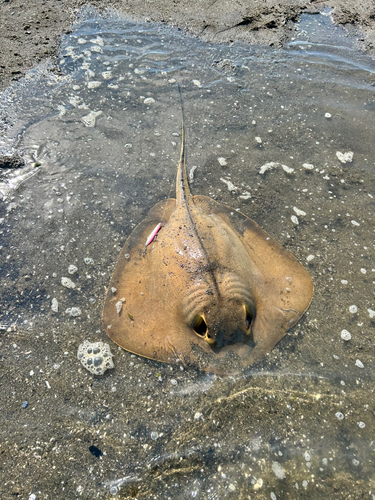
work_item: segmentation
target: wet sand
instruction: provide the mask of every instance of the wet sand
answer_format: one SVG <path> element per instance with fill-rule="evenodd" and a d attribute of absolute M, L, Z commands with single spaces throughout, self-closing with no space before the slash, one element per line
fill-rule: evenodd
<path fill-rule="evenodd" d="M 294 23 L 302 12 L 318 12 L 325 7 L 332 8 L 334 21 L 343 25 L 351 34 L 356 36 L 359 48 L 369 53 L 375 53 L 375 6 L 372 0 L 359 0 L 351 2 L 344 0 L 318 1 L 294 0 L 251 0 L 235 2 L 228 0 L 184 0 L 177 2 L 162 0 L 156 2 L 108 0 L 53 0 L 49 1 L 31 0 L 27 2 L 20 0 L 3 0 L 0 11 L 2 34 L 0 38 L 0 90 L 4 90 L 11 81 L 21 78 L 25 72 L 47 58 L 53 61 L 59 50 L 59 40 L 61 35 L 68 32 L 80 9 L 87 4 L 99 9 L 111 8 L 128 17 L 136 20 L 161 22 L 176 26 L 207 41 L 218 43 L 229 43 L 233 41 L 242 41 L 248 43 L 281 46 L 293 36 Z"/>

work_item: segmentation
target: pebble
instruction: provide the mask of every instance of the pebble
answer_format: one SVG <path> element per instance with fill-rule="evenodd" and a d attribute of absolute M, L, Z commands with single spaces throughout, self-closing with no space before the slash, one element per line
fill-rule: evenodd
<path fill-rule="evenodd" d="M 147 105 L 155 103 L 155 99 L 154 99 L 150 97 L 145 99 L 144 99 L 143 103 Z"/>
<path fill-rule="evenodd" d="M 68 273 L 71 274 L 75 274 L 78 270 L 78 268 L 74 265 L 69 265 L 68 269 Z"/>
<path fill-rule="evenodd" d="M 313 164 L 305 163 L 301 166 L 307 170 L 312 170 L 314 169 L 314 165 Z"/>
<path fill-rule="evenodd" d="M 70 289 L 74 289 L 76 288 L 76 284 L 69 278 L 65 277 L 62 277 L 61 280 L 61 284 L 65 287 Z"/>
<path fill-rule="evenodd" d="M 36 495 L 34 494 L 30 494 L 29 499 L 27 500 L 36 500 Z"/>
<path fill-rule="evenodd" d="M 90 39 L 90 42 L 94 44 L 96 44 L 100 46 L 104 46 L 104 39 L 102 37 L 98 36 L 96 38 Z"/>
<path fill-rule="evenodd" d="M 224 157 L 220 157 L 219 156 L 218 161 L 221 166 L 226 166 L 227 164 L 227 162 L 225 158 Z"/>
<path fill-rule="evenodd" d="M 355 363 L 356 366 L 362 369 L 364 368 L 364 366 L 362 362 L 358 359 L 357 359 Z"/>
<path fill-rule="evenodd" d="M 57 108 L 59 112 L 60 117 L 65 115 L 67 111 L 65 107 L 62 105 L 58 105 Z M 73 88 L 74 90 L 74 87 Z"/>
<path fill-rule="evenodd" d="M 367 272 L 365 268 L 361 268 L 360 271 L 362 274 L 366 274 Z"/>
<path fill-rule="evenodd" d="M 348 341 L 351 340 L 352 337 L 350 332 L 345 329 L 344 328 L 341 332 L 341 337 L 344 341 Z"/>
<path fill-rule="evenodd" d="M 277 500 L 277 498 L 274 492 L 271 492 L 270 496 L 271 500 Z"/>
<path fill-rule="evenodd" d="M 286 166 L 287 165 L 281 165 L 283 170 L 287 173 L 290 174 L 294 172 L 294 168 Z"/>
<path fill-rule="evenodd" d="M 284 468 L 276 461 L 272 463 L 272 469 L 274 473 L 278 479 L 283 479 L 286 477 L 286 473 Z"/>
<path fill-rule="evenodd" d="M 24 401 L 22 404 L 22 408 L 25 409 L 28 407 L 28 401 Z"/>
<path fill-rule="evenodd" d="M 59 308 L 58 302 L 56 298 L 53 298 L 51 302 L 51 309 L 52 311 L 57 313 L 58 311 L 58 306 Z"/>
<path fill-rule="evenodd" d="M 331 114 L 327 112 L 327 114 L 326 112 L 324 116 L 326 116 L 324 117 L 328 119 L 332 117 L 332 115 Z"/>
<path fill-rule="evenodd" d="M 94 260 L 92 258 L 88 257 L 87 257 L 85 258 L 84 259 L 84 263 L 87 265 L 92 265 L 94 264 Z"/>
<path fill-rule="evenodd" d="M 358 309 L 356 305 L 352 305 L 350 306 L 349 307 L 349 312 L 353 314 L 357 313 Z"/>
<path fill-rule="evenodd" d="M 81 118 L 81 120 L 85 126 L 90 127 L 94 127 L 96 123 L 96 118 L 102 114 L 102 111 L 96 111 L 98 112 L 91 111 L 89 114 Z"/>
<path fill-rule="evenodd" d="M 263 175 L 264 174 L 268 171 L 274 169 L 282 164 L 275 162 L 269 162 L 261 166 L 260 171 L 259 169 L 259 174 Z"/>
<path fill-rule="evenodd" d="M 94 89 L 99 87 L 102 83 L 103 82 L 97 81 L 91 81 L 87 83 L 87 87 L 90 89 Z"/>
<path fill-rule="evenodd" d="M 194 180 L 194 173 L 195 171 L 198 167 L 195 165 L 193 165 L 190 170 L 189 173 L 189 181 L 192 183 Z"/>
<path fill-rule="evenodd" d="M 263 479 L 261 478 L 259 478 L 254 485 L 253 488 L 255 491 L 259 491 L 262 488 L 263 484 Z"/>
<path fill-rule="evenodd" d="M 251 199 L 251 193 L 249 191 L 245 191 L 238 197 L 245 200 Z"/>
<path fill-rule="evenodd" d="M 81 309 L 77 307 L 73 307 L 71 308 L 67 308 L 65 312 L 67 314 L 68 314 L 73 317 L 77 317 L 81 315 Z"/>
<path fill-rule="evenodd" d="M 371 309 L 367 309 L 370 318 L 374 318 L 375 316 L 375 311 Z"/>
<path fill-rule="evenodd" d="M 238 197 L 245 200 L 246 200 L 251 198 L 251 194 L 247 191 L 245 191 Z"/>
<path fill-rule="evenodd" d="M 176 79 L 172 78 L 167 81 L 171 84 L 172 84 L 176 83 Z"/>
<path fill-rule="evenodd" d="M 296 207 L 293 207 L 293 209 L 296 214 L 296 215 L 301 216 L 306 216 L 306 212 L 305 212 L 301 210 Z"/>
<path fill-rule="evenodd" d="M 172 385 L 177 385 L 177 380 L 173 379 L 171 379 L 170 382 Z"/>
<path fill-rule="evenodd" d="M 230 181 L 226 179 L 222 178 L 219 179 L 228 186 L 228 190 L 232 192 L 237 190 L 238 188 Z"/>
<path fill-rule="evenodd" d="M 202 417 L 202 413 L 198 412 L 196 412 L 194 416 L 195 421 L 196 420 L 198 420 Z"/>
<path fill-rule="evenodd" d="M 234 492 L 236 489 L 235 485 L 231 483 L 232 484 L 229 484 L 228 488 L 229 490 Z"/>
<path fill-rule="evenodd" d="M 353 226 L 360 226 L 360 225 L 357 221 L 353 220 L 351 222 Z"/>
<path fill-rule="evenodd" d="M 309 262 L 311 262 L 315 257 L 315 256 L 311 254 L 307 256 L 306 260 Z"/>
<path fill-rule="evenodd" d="M 337 151 L 336 154 L 337 157 L 342 164 L 343 162 L 343 164 L 352 162 L 353 158 L 353 152 L 349 151 L 350 152 L 343 153 L 339 151 Z"/>
<path fill-rule="evenodd" d="M 193 80 L 193 84 L 200 88 L 201 88 L 201 82 L 198 80 Z"/>
<path fill-rule="evenodd" d="M 262 144 L 262 140 L 261 137 L 257 136 L 256 138 L 255 136 L 255 140 L 258 144 Z"/>
<path fill-rule="evenodd" d="M 296 225 L 300 224 L 299 223 L 299 221 L 297 217 L 298 216 L 293 215 L 291 217 L 292 222 Z"/>
<path fill-rule="evenodd" d="M 98 53 L 103 53 L 103 50 L 100 45 L 94 45 L 90 47 L 91 51 Z"/>

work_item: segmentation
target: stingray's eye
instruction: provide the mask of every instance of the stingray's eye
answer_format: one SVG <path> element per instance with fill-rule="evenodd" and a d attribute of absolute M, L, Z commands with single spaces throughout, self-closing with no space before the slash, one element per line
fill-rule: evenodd
<path fill-rule="evenodd" d="M 194 326 L 193 324 L 193 329 L 197 335 L 204 337 L 206 335 L 208 328 L 208 327 L 203 317 L 204 316 L 199 316 L 195 321 Z"/>
<path fill-rule="evenodd" d="M 245 315 L 245 326 L 246 330 L 250 331 L 250 329 L 253 323 L 254 319 L 254 315 L 251 310 L 248 306 L 244 305 Z"/>

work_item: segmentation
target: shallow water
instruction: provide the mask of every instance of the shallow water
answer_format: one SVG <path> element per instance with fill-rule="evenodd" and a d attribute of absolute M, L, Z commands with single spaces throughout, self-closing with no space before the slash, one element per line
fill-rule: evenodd
<path fill-rule="evenodd" d="M 374 208 L 375 108 L 373 59 L 357 53 L 345 33 L 331 26 L 328 16 L 304 16 L 289 46 L 281 50 L 235 45 L 225 46 L 210 45 L 163 27 L 130 23 L 113 14 L 103 18 L 89 10 L 62 41 L 59 74 L 43 66 L 6 91 L 2 97 L 3 135 L 1 147 L 4 152 L 24 151 L 25 169 L 4 171 L 0 179 L 1 207 L 1 295 L 2 405 L 1 446 L 4 472 L 0 488 L 2 498 L 35 494 L 37 498 L 315 498 L 375 498 L 374 455 L 374 333 L 375 319 Z M 145 360 L 115 347 L 101 329 L 101 311 L 105 292 L 119 252 L 127 236 L 157 201 L 172 196 L 179 153 L 181 113 L 176 82 L 181 85 L 187 130 L 187 166 L 193 169 L 191 186 L 194 194 L 205 194 L 250 216 L 303 263 L 314 278 L 315 295 L 308 313 L 261 363 L 238 378 L 219 377 Z M 77 361 L 77 348 L 84 340 L 109 342 L 116 366 L 102 377 L 91 376 Z M 72 290 L 61 285 L 61 277 L 69 277 L 77 286 Z M 82 314 L 73 318 L 66 310 L 78 307 Z M 58 313 L 50 310 L 53 297 L 58 301 Z M 67 273 L 70 265 L 78 267 L 74 274 Z"/>

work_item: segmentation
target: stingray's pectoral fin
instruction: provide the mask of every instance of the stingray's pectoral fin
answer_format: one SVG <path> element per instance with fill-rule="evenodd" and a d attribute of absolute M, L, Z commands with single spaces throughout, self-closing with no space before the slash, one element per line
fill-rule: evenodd
<path fill-rule="evenodd" d="M 271 351 L 274 346 L 278 343 L 288 330 L 299 320 L 301 313 L 294 309 L 285 309 L 275 306 L 271 306 L 260 311 L 255 320 L 252 328 L 253 346 L 247 359 L 243 358 L 243 368 L 252 365 L 260 359 L 266 354 Z"/>

